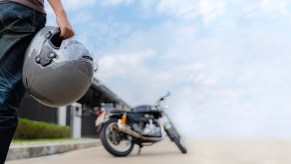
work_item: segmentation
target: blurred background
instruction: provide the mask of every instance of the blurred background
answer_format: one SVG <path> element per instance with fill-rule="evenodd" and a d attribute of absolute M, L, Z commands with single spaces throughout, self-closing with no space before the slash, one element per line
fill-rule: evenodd
<path fill-rule="evenodd" d="M 98 57 L 99 68 L 96 78 L 101 81 L 127 103 L 132 106 L 143 104 L 152 104 L 169 90 L 172 94 L 168 100 L 169 112 L 180 131 L 185 136 L 199 138 L 211 137 L 226 138 L 291 138 L 291 114 L 290 107 L 291 87 L 291 76 L 289 72 L 291 68 L 291 32 L 291 1 L 285 0 L 145 0 L 62 0 L 63 3 L 76 34 L 82 36 L 89 36 L 86 43 Z M 54 13 L 47 3 L 46 8 L 48 16 L 47 25 L 56 25 Z"/>

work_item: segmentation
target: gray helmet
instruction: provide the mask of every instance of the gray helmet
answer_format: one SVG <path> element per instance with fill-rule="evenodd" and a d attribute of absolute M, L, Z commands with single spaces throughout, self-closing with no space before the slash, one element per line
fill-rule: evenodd
<path fill-rule="evenodd" d="M 59 28 L 47 26 L 49 27 L 45 27 L 36 34 L 26 52 L 24 62 L 22 80 L 27 92 L 39 102 L 45 105 L 54 107 L 65 106 L 75 102 L 83 96 L 89 88 L 93 80 L 94 66 L 93 58 L 83 44 L 73 39 L 62 40 L 59 36 L 60 32 Z"/>

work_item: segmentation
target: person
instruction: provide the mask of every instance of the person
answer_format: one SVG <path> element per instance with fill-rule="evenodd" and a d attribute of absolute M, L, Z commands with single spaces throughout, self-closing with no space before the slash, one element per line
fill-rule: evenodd
<path fill-rule="evenodd" d="M 21 80 L 23 63 L 26 50 L 36 33 L 45 26 L 46 20 L 46 16 L 44 8 L 44 0 L 0 0 L 0 164 L 4 164 L 9 148 L 10 144 L 18 124 L 17 110 L 20 104 L 22 97 L 24 96 L 25 90 Z M 60 36 L 64 39 L 74 36 L 74 32 L 67 17 L 66 12 L 63 7 L 61 0 L 48 0 L 48 1 L 56 16 L 56 20 L 61 32 Z"/>

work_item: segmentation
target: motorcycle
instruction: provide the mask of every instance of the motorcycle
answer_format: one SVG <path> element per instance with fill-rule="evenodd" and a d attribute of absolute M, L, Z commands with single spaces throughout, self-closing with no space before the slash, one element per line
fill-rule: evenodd
<path fill-rule="evenodd" d="M 142 146 L 149 146 L 164 139 L 165 139 L 166 135 L 174 142 L 183 154 L 187 153 L 187 149 L 181 137 L 167 114 L 164 110 L 166 108 L 162 104 L 169 95 L 170 97 L 170 92 L 157 101 L 155 105 L 144 105 L 138 106 L 134 108 L 129 111 L 118 110 L 114 109 L 114 110 L 107 111 L 103 109 L 98 112 L 98 116 L 95 122 L 102 144 L 107 151 L 111 154 L 117 157 L 123 157 L 129 155 L 133 149 L 135 144 L 139 146 L 139 150 L 138 154 L 140 154 Z"/>

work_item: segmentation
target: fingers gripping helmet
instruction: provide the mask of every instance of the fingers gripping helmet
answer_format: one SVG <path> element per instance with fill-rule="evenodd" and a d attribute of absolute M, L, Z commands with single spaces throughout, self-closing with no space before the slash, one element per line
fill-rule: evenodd
<path fill-rule="evenodd" d="M 26 52 L 23 69 L 23 83 L 28 93 L 38 101 L 45 105 L 54 107 L 65 106 L 75 102 L 83 96 L 89 88 L 93 79 L 94 65 L 93 58 L 84 45 L 77 41 L 72 39 L 63 40 L 59 37 L 60 31 L 58 27 L 51 27 L 47 26 L 38 32 L 30 44 Z"/>

